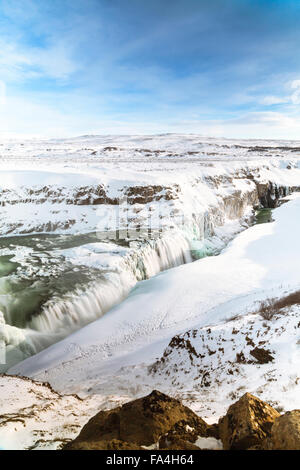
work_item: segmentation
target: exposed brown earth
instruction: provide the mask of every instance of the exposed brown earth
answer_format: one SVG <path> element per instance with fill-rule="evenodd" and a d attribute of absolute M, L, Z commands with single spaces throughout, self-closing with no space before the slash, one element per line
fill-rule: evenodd
<path fill-rule="evenodd" d="M 265 320 L 270 320 L 283 309 L 296 305 L 300 305 L 300 291 L 298 290 L 287 295 L 278 298 L 269 298 L 261 302 L 257 311 Z"/>
<path fill-rule="evenodd" d="M 250 351 L 250 354 L 256 359 L 258 363 L 263 364 L 265 364 L 273 361 L 274 357 L 271 354 L 269 350 L 265 350 L 265 349 L 257 347 Z"/>

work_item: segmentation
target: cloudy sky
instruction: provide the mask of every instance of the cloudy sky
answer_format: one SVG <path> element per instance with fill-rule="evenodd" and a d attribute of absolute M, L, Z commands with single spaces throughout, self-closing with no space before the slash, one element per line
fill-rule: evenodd
<path fill-rule="evenodd" d="M 83 134 L 113 134 L 176 132 L 232 137 L 300 139 L 300 0 L 0 0 L 0 136 L 71 136 Z"/>

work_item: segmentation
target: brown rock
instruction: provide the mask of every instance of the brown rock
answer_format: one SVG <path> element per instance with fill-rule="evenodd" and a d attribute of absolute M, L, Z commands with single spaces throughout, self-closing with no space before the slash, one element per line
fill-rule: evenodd
<path fill-rule="evenodd" d="M 158 448 L 161 450 L 195 450 L 199 451 L 201 449 L 194 444 L 188 441 L 183 440 L 179 438 L 172 438 L 172 439 L 168 444 L 167 446 Z"/>
<path fill-rule="evenodd" d="M 270 442 L 270 448 L 274 450 L 300 450 L 300 410 L 294 410 L 284 414 L 276 419 L 272 427 Z"/>
<path fill-rule="evenodd" d="M 176 423 L 183 422 L 191 427 L 197 429 L 198 436 L 207 437 L 209 426 L 191 410 L 183 405 L 177 400 L 157 391 L 153 391 L 150 395 L 125 404 L 121 407 L 108 411 L 101 411 L 95 416 L 85 425 L 77 438 L 65 446 L 65 449 L 77 449 L 79 444 L 86 446 L 88 442 L 93 448 L 97 448 L 97 445 L 103 445 L 103 441 L 108 441 L 117 440 L 126 443 L 133 443 L 138 446 L 149 446 L 157 442 L 161 436 L 166 434 L 174 427 Z"/>
<path fill-rule="evenodd" d="M 96 441 L 83 441 L 73 442 L 71 446 L 65 446 L 64 450 L 142 450 L 144 449 L 136 444 L 118 440 L 116 439 L 110 440 L 112 441 L 103 440 L 95 442 Z"/>
<path fill-rule="evenodd" d="M 200 449 L 194 445 L 199 436 L 211 436 L 210 427 L 203 424 L 203 420 L 197 417 L 189 418 L 189 421 L 183 420 L 176 422 L 174 426 L 166 433 L 160 437 L 159 442 L 159 449 L 178 449 L 187 450 Z"/>
<path fill-rule="evenodd" d="M 230 406 L 225 416 L 219 420 L 219 433 L 225 450 L 233 449 L 231 450 L 247 449 L 254 446 L 260 446 L 265 439 L 270 436 L 271 428 L 275 419 L 280 416 L 278 412 L 269 405 L 251 394 L 245 393 L 237 402 Z"/>
<path fill-rule="evenodd" d="M 274 358 L 271 354 L 270 351 L 265 349 L 257 347 L 250 351 L 250 354 L 261 364 L 263 364 L 271 362 L 275 359 Z"/>
<path fill-rule="evenodd" d="M 127 200 L 130 205 L 135 204 L 145 204 L 154 201 L 158 201 L 162 199 L 169 200 L 176 199 L 178 198 L 179 186 L 175 184 L 173 187 L 156 185 L 138 186 L 133 186 L 128 188 L 125 193 L 127 197 Z"/>

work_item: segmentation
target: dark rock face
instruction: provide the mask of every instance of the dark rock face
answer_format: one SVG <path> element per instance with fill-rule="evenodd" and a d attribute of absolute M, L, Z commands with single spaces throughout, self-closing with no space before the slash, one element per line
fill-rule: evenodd
<path fill-rule="evenodd" d="M 72 447 L 69 443 L 63 450 L 112 450 L 116 451 L 129 450 L 143 450 L 143 448 L 135 443 L 130 443 L 116 439 L 111 440 L 87 441 L 79 441 L 73 444 Z"/>
<path fill-rule="evenodd" d="M 219 420 L 219 433 L 225 450 L 246 450 L 255 446 L 261 448 L 265 440 L 270 437 L 272 425 L 276 419 L 280 416 L 278 412 L 269 405 L 251 394 L 245 393 L 237 402 L 230 406 L 225 416 Z"/>
<path fill-rule="evenodd" d="M 250 351 L 250 354 L 261 364 L 265 364 L 273 361 L 274 359 L 275 358 L 271 355 L 270 351 L 265 349 L 257 347 Z"/>
<path fill-rule="evenodd" d="M 129 187 L 125 192 L 125 194 L 128 198 L 128 202 L 130 205 L 135 204 L 145 204 L 154 201 L 158 201 L 162 199 L 168 200 L 177 199 L 180 191 L 179 185 L 175 185 L 172 187 L 165 187 L 158 185 L 136 186 Z"/>
<path fill-rule="evenodd" d="M 258 197 L 261 205 L 265 208 L 274 208 L 278 207 L 280 199 L 288 195 L 291 189 L 284 186 L 280 186 L 276 185 L 271 182 L 267 183 L 256 183 L 257 187 Z"/>
<path fill-rule="evenodd" d="M 116 205 L 120 203 L 117 197 L 108 197 L 108 188 L 104 185 L 100 184 L 97 186 L 85 186 L 74 188 L 69 191 L 64 187 L 54 186 L 46 186 L 38 188 L 24 188 L 21 196 L 14 190 L 6 189 L 0 190 L 0 206 L 11 205 L 15 205 L 21 203 L 25 203 L 44 204 L 45 202 L 58 203 L 64 202 L 69 205 L 100 205 L 104 204 L 111 205 Z M 135 186 L 124 188 L 124 192 L 120 192 L 120 198 L 126 196 L 129 204 L 145 204 L 153 201 L 178 199 L 180 190 L 179 185 L 176 184 L 172 186 L 149 185 L 145 186 Z"/>
<path fill-rule="evenodd" d="M 10 205 L 14 205 L 22 203 L 31 203 L 39 205 L 46 202 L 57 203 L 62 203 L 64 202 L 69 205 L 90 205 L 109 204 L 114 205 L 118 204 L 118 198 L 111 198 L 107 196 L 106 188 L 102 185 L 94 186 L 83 186 L 78 188 L 74 188 L 69 191 L 64 187 L 61 187 L 57 186 L 46 186 L 39 188 L 31 189 L 33 188 L 23 188 L 23 191 L 21 195 L 14 190 L 0 190 L 0 206 Z"/>
<path fill-rule="evenodd" d="M 186 450 L 196 448 L 194 449 L 200 450 L 194 444 L 197 440 L 199 436 L 202 436 L 218 438 L 218 431 L 216 426 L 208 426 L 201 420 L 197 417 L 197 419 L 193 418 L 188 421 L 184 420 L 178 422 L 165 434 L 159 439 L 159 449 L 182 449 Z"/>
<path fill-rule="evenodd" d="M 175 434 L 168 445 L 173 446 L 182 446 L 182 444 L 188 436 L 187 446 L 197 439 L 198 436 L 205 437 L 209 436 L 209 426 L 191 410 L 183 405 L 177 400 L 157 391 L 153 391 L 150 395 L 133 401 L 115 409 L 108 411 L 101 411 L 86 424 L 76 439 L 64 447 L 65 450 L 88 449 L 107 449 L 114 445 L 133 445 L 137 448 L 144 446 L 150 446 L 160 441 L 162 446 L 167 446 L 168 440 L 161 438 L 169 433 Z M 192 428 L 192 432 L 187 431 Z"/>

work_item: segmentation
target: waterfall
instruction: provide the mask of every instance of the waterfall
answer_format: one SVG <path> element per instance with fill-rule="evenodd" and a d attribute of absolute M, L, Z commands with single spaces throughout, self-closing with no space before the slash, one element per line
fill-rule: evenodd
<path fill-rule="evenodd" d="M 178 233 L 147 243 L 144 247 L 132 251 L 125 256 L 118 271 L 110 272 L 100 281 L 93 283 L 84 290 L 79 289 L 67 295 L 65 299 L 52 299 L 43 306 L 40 313 L 31 318 L 25 327 L 42 332 L 63 333 L 67 334 L 102 316 L 115 305 L 123 300 L 138 281 L 147 279 L 167 269 L 192 261 L 189 244 L 185 237 Z"/>
<path fill-rule="evenodd" d="M 0 340 L 4 338 L 7 349 L 7 368 L 27 357 L 38 352 L 102 316 L 114 306 L 124 300 L 136 283 L 148 279 L 162 271 L 193 261 L 192 254 L 199 258 L 215 252 L 215 247 L 220 248 L 222 244 L 215 232 L 217 228 L 224 225 L 227 216 L 230 211 L 233 218 L 239 219 L 251 204 L 252 193 L 244 199 L 231 198 L 221 204 L 202 211 L 195 207 L 196 213 L 191 212 L 185 219 L 184 227 L 174 226 L 177 228 L 162 233 L 160 238 L 144 240 L 135 240 L 129 243 L 129 248 L 125 250 L 120 262 L 117 266 L 109 267 L 95 280 L 78 287 L 78 284 L 62 295 L 53 295 L 27 319 L 24 325 L 14 326 L 13 318 L 8 309 L 5 315 L 6 324 L 0 326 Z M 225 233 L 230 236 L 230 230 Z"/>
<path fill-rule="evenodd" d="M 6 314 L 1 316 L 2 320 L 0 324 L 0 339 L 6 344 L 7 364 L 0 368 L 0 372 L 4 372 L 7 368 L 31 355 L 35 354 L 52 344 L 58 341 L 87 324 L 101 317 L 115 305 L 124 300 L 136 283 L 149 278 L 163 271 L 192 261 L 189 243 L 184 235 L 179 232 L 174 232 L 156 240 L 149 240 L 145 242 L 139 242 L 136 247 L 130 249 L 124 257 L 118 267 L 102 275 L 101 279 L 90 283 L 80 288 L 76 288 L 61 297 L 54 296 L 43 305 L 38 313 L 31 316 L 23 327 L 17 327 L 12 324 L 12 317 L 7 307 Z"/>
<path fill-rule="evenodd" d="M 111 275 L 111 279 L 105 279 L 101 282 L 96 283 L 90 286 L 85 290 L 77 290 L 68 295 L 66 299 L 52 299 L 42 307 L 41 312 L 31 318 L 27 325 L 28 328 L 42 332 L 49 332 L 66 335 L 90 322 L 99 318 L 115 305 L 123 300 L 128 294 L 134 283 L 132 276 L 125 272 L 119 274 Z"/>

